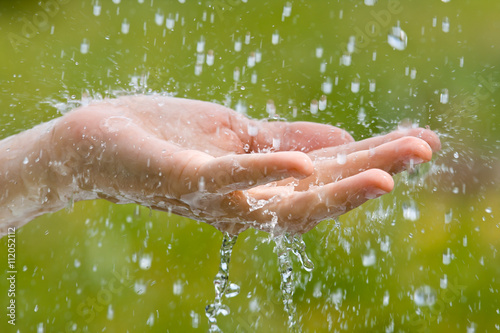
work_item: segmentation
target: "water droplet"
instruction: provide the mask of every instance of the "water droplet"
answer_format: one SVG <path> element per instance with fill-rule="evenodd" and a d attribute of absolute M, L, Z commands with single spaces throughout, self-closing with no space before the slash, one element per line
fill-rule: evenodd
<path fill-rule="evenodd" d="M 102 9 L 101 5 L 99 1 L 97 1 L 94 3 L 93 10 L 93 15 L 95 16 L 99 16 L 101 13 L 101 9 Z"/>
<path fill-rule="evenodd" d="M 253 72 L 251 76 L 251 82 L 252 84 L 256 84 L 257 82 L 258 76 L 257 78 L 257 73 L 255 72 Z"/>
<path fill-rule="evenodd" d="M 251 52 L 247 60 L 247 66 L 250 68 L 254 67 L 256 62 L 256 59 L 255 52 Z"/>
<path fill-rule="evenodd" d="M 213 50 L 210 50 L 207 52 L 206 63 L 208 66 L 212 66 L 214 63 L 214 54 Z"/>
<path fill-rule="evenodd" d="M 242 48 L 242 43 L 240 39 L 239 38 L 235 40 L 234 47 L 235 52 L 240 52 Z"/>
<path fill-rule="evenodd" d="M 292 8 L 292 3 L 290 2 L 286 2 L 283 8 L 282 18 L 291 16 Z"/>
<path fill-rule="evenodd" d="M 89 42 L 88 40 L 84 38 L 80 46 L 80 52 L 83 54 L 87 54 L 89 51 Z"/>
<path fill-rule="evenodd" d="M 346 52 L 346 53 L 343 54 L 341 58 L 341 65 L 348 66 L 352 65 L 351 64 L 351 54 Z"/>
<path fill-rule="evenodd" d="M 256 63 L 260 63 L 262 59 L 262 52 L 259 50 L 257 50 L 255 51 Z"/>
<path fill-rule="evenodd" d="M 233 80 L 237 82 L 239 81 L 240 77 L 240 71 L 239 67 L 235 67 L 234 71 L 233 72 Z"/>
<path fill-rule="evenodd" d="M 451 254 L 451 249 L 450 251 L 449 247 L 445 253 L 443 253 L 443 258 L 442 260 L 444 265 L 449 265 L 451 263 L 451 259 L 452 255 Z"/>
<path fill-rule="evenodd" d="M 118 4 L 120 4 L 121 0 L 113 0 L 113 3 Z"/>
<path fill-rule="evenodd" d="M 347 50 L 349 54 L 351 54 L 355 52 L 355 48 L 356 38 L 355 36 L 350 36 L 349 39 L 347 46 Z"/>
<path fill-rule="evenodd" d="M 78 259 L 74 259 L 74 267 L 77 268 L 81 266 L 81 264 L 79 260 Z"/>
<path fill-rule="evenodd" d="M 416 289 L 414 293 L 414 301 L 416 305 L 420 307 L 423 306 L 431 306 L 435 304 L 437 296 L 436 291 L 428 285 L 424 285 Z"/>
<path fill-rule="evenodd" d="M 272 43 L 273 45 L 277 45 L 278 44 L 280 40 L 280 36 L 278 31 L 276 30 L 272 35 Z"/>
<path fill-rule="evenodd" d="M 268 113 L 269 117 L 274 117 L 276 113 L 276 108 L 273 100 L 268 100 L 266 104 L 266 112 Z"/>
<path fill-rule="evenodd" d="M 172 30 L 173 30 L 175 25 L 175 21 L 173 15 L 171 14 L 169 14 L 168 18 L 166 20 L 166 28 Z"/>
<path fill-rule="evenodd" d="M 419 219 L 420 215 L 420 211 L 416 205 L 412 200 L 411 202 L 407 202 L 403 203 L 402 207 L 403 211 L 403 217 L 407 220 L 411 221 L 415 221 Z"/>
<path fill-rule="evenodd" d="M 155 21 L 156 25 L 161 26 L 163 25 L 164 20 L 164 16 L 163 11 L 162 13 L 160 9 L 155 13 Z"/>
<path fill-rule="evenodd" d="M 129 32 L 130 24 L 126 18 L 125 18 L 122 23 L 121 26 L 121 32 L 124 34 L 128 34 Z"/>
<path fill-rule="evenodd" d="M 316 53 L 315 53 L 317 58 L 321 58 L 323 55 L 323 48 L 321 47 L 317 47 L 316 49 Z"/>
<path fill-rule="evenodd" d="M 199 324 L 199 315 L 195 312 L 192 310 L 190 313 L 190 315 L 192 319 L 192 327 L 194 328 L 198 328 Z"/>
<path fill-rule="evenodd" d="M 183 284 L 181 280 L 177 280 L 173 285 L 173 294 L 176 295 L 181 295 L 183 292 Z"/>
<path fill-rule="evenodd" d="M 134 284 L 134 292 L 135 292 L 139 295 L 141 295 L 145 293 L 147 288 L 146 283 L 145 283 L 141 280 L 137 280 Z"/>
<path fill-rule="evenodd" d="M 202 71 L 202 64 L 198 63 L 195 66 L 194 74 L 197 76 L 201 75 Z"/>
<path fill-rule="evenodd" d="M 390 296 L 389 291 L 386 290 L 383 297 L 383 306 L 387 306 L 389 304 Z"/>
<path fill-rule="evenodd" d="M 442 31 L 446 33 L 448 33 L 450 29 L 450 25 L 448 17 L 445 17 L 442 22 Z"/>
<path fill-rule="evenodd" d="M 245 36 L 245 41 L 244 41 L 246 45 L 249 45 L 251 40 L 251 33 L 249 32 L 247 32 Z"/>
<path fill-rule="evenodd" d="M 204 38 L 202 36 L 201 38 L 197 43 L 196 52 L 198 53 L 202 53 L 204 52 L 205 42 Z"/>
<path fill-rule="evenodd" d="M 318 110 L 318 101 L 315 99 L 313 99 L 310 104 L 310 110 L 311 114 L 317 114 Z"/>
<path fill-rule="evenodd" d="M 416 68 L 412 68 L 410 74 L 410 78 L 413 80 L 416 78 L 417 72 Z"/>
<path fill-rule="evenodd" d="M 373 266 L 376 262 L 376 255 L 374 250 L 372 249 L 370 249 L 369 253 L 364 255 L 362 255 L 362 265 L 365 267 Z"/>
<path fill-rule="evenodd" d="M 320 65 L 320 73 L 325 73 L 326 71 L 327 66 L 327 62 L 323 61 Z"/>
<path fill-rule="evenodd" d="M 445 213 L 445 224 L 449 224 L 452 220 L 453 212 L 451 208 L 449 211 Z"/>
<path fill-rule="evenodd" d="M 324 111 L 326 109 L 327 105 L 327 97 L 324 95 L 322 95 L 319 101 L 318 106 L 318 107 L 320 111 Z"/>
<path fill-rule="evenodd" d="M 147 270 L 151 268 L 152 259 L 152 255 L 150 254 L 143 254 L 139 260 L 139 267 L 144 270 Z"/>
<path fill-rule="evenodd" d="M 330 94 L 332 91 L 333 85 L 330 79 L 328 78 L 322 83 L 321 88 L 322 92 L 326 94 Z"/>
<path fill-rule="evenodd" d="M 375 92 L 376 88 L 376 81 L 374 79 L 370 79 L 369 82 L 369 91 L 371 92 Z"/>
<path fill-rule="evenodd" d="M 358 78 L 354 78 L 352 82 L 351 83 L 351 91 L 354 93 L 358 93 L 360 89 L 360 80 Z"/>
<path fill-rule="evenodd" d="M 392 27 L 391 31 L 388 36 L 388 42 L 394 49 L 399 50 L 401 51 L 406 49 L 407 45 L 407 36 L 405 32 L 400 28 L 398 23 L 398 25 L 394 27 Z"/>
<path fill-rule="evenodd" d="M 364 4 L 368 6 L 373 6 L 375 5 L 377 1 L 375 0 L 364 0 Z"/>
<path fill-rule="evenodd" d="M 25 157 L 23 161 L 24 166 L 25 165 L 29 163 L 29 161 L 28 157 Z"/>
<path fill-rule="evenodd" d="M 447 289 L 448 283 L 448 279 L 446 274 L 444 274 L 443 278 L 440 279 L 440 288 L 443 289 Z"/>
<path fill-rule="evenodd" d="M 344 152 L 339 152 L 338 154 L 337 152 L 336 160 L 339 165 L 344 165 L 346 163 L 347 159 L 347 154 Z"/>
<path fill-rule="evenodd" d="M 443 89 L 440 95 L 440 102 L 443 104 L 447 104 L 449 100 L 449 96 L 448 89 Z"/>

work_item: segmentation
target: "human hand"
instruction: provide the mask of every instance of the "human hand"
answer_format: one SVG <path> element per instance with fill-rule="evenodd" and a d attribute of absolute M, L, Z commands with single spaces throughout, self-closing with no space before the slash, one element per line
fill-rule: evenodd
<path fill-rule="evenodd" d="M 136 203 L 209 223 L 220 230 L 237 233 L 249 227 L 270 231 L 276 229 L 296 233 L 306 232 L 322 220 L 338 216 L 360 205 L 366 201 L 391 191 L 394 184 L 391 175 L 403 170 L 411 163 L 416 164 L 429 161 L 440 146 L 438 137 L 430 130 L 422 129 L 399 130 L 387 135 L 357 142 L 346 132 L 333 126 L 302 122 L 267 122 L 251 120 L 229 109 L 213 103 L 157 96 L 129 96 L 97 103 L 77 109 L 58 119 L 53 129 L 52 142 L 54 153 L 53 171 L 61 178 L 70 178 L 80 191 L 76 196 L 77 200 L 99 197 L 118 203 Z"/>

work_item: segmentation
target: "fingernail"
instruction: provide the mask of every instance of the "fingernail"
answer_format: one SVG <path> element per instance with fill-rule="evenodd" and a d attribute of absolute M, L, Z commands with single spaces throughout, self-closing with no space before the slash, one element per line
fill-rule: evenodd
<path fill-rule="evenodd" d="M 365 193 L 365 197 L 368 199 L 374 199 L 379 197 L 383 195 L 384 194 L 389 193 L 379 188 L 374 188 L 369 190 Z"/>

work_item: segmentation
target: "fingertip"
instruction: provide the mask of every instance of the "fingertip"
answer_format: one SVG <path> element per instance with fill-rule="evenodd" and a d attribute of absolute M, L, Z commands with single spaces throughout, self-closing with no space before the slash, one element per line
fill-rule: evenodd
<path fill-rule="evenodd" d="M 359 174 L 358 177 L 363 177 L 366 191 L 366 195 L 368 199 L 375 198 L 392 191 L 394 187 L 394 181 L 391 175 L 385 171 L 378 169 L 370 169 Z"/>
<path fill-rule="evenodd" d="M 304 178 L 311 175 L 314 171 L 314 166 L 312 161 L 310 157 L 306 154 L 302 152 L 292 151 L 290 152 L 278 152 L 273 154 L 279 155 L 280 159 L 279 164 L 282 164 L 282 169 L 287 171 L 292 176 L 298 178 Z"/>

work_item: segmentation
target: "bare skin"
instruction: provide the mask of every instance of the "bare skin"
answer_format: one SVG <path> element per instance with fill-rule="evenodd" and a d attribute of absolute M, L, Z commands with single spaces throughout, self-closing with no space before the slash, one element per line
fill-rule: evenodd
<path fill-rule="evenodd" d="M 129 96 L 97 103 L 76 109 L 53 121 L 0 141 L 0 186 L 5 189 L 0 197 L 0 225 L 4 234 L 7 226 L 20 226 L 39 215 L 61 209 L 71 201 L 103 198 L 116 203 L 136 203 L 209 223 L 220 230 L 236 234 L 250 227 L 269 231 L 306 232 L 325 219 L 339 216 L 369 200 L 391 191 L 394 185 L 392 175 L 406 169 L 409 165 L 431 161 L 432 153 L 440 149 L 439 138 L 432 131 L 420 128 L 401 129 L 383 136 L 355 142 L 347 132 L 333 126 L 304 122 L 266 122 L 251 120 L 225 107 L 212 103 L 158 96 Z"/>

